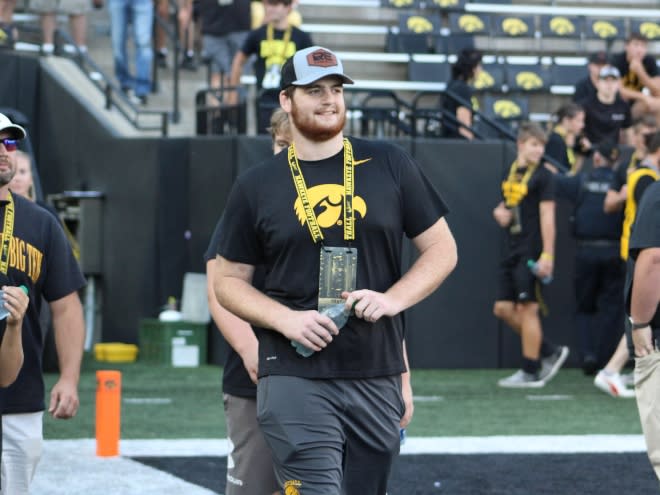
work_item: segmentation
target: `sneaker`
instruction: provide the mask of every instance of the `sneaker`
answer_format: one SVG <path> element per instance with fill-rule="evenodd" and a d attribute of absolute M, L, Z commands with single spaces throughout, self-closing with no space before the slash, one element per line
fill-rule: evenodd
<path fill-rule="evenodd" d="M 501 379 L 497 382 L 498 386 L 505 388 L 541 388 L 546 384 L 537 375 L 525 372 L 521 369 L 512 374 L 511 376 Z"/>
<path fill-rule="evenodd" d="M 634 390 L 628 389 L 623 383 L 619 373 L 608 373 L 601 369 L 594 379 L 594 385 L 601 390 L 611 396 L 617 398 L 634 398 L 635 394 Z"/>
<path fill-rule="evenodd" d="M 568 346 L 558 346 L 552 355 L 541 359 L 541 369 L 538 377 L 545 383 L 547 383 L 554 378 L 554 377 L 565 362 L 570 352 Z"/>
<path fill-rule="evenodd" d="M 163 50 L 158 50 L 156 53 L 156 63 L 159 68 L 166 69 L 168 66 L 167 58 L 168 54 L 168 52 Z"/>
<path fill-rule="evenodd" d="M 194 56 L 190 55 L 185 55 L 181 61 L 180 66 L 181 69 L 193 72 L 197 72 L 197 64 L 194 58 Z"/>
<path fill-rule="evenodd" d="M 629 372 L 631 373 L 620 374 L 620 377 L 621 381 L 625 387 L 629 388 L 630 387 L 634 387 L 635 384 L 634 379 L 634 372 Z"/>

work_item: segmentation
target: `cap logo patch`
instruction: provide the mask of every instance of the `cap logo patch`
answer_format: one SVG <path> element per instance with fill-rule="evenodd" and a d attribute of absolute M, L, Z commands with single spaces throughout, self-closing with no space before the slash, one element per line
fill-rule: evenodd
<path fill-rule="evenodd" d="M 316 67 L 326 67 L 337 66 L 338 64 L 337 60 L 334 54 L 326 50 L 320 49 L 307 55 L 307 62 L 309 66 Z"/>

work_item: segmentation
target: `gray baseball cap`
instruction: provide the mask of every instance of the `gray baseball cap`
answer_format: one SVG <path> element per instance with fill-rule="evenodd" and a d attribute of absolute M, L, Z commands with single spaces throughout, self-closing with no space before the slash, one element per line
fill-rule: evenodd
<path fill-rule="evenodd" d="M 26 132 L 24 128 L 16 124 L 12 123 L 10 119 L 4 114 L 0 113 L 0 132 L 4 131 L 11 132 L 14 139 L 24 139 L 26 136 Z"/>
<path fill-rule="evenodd" d="M 320 79 L 330 76 L 338 76 L 347 84 L 354 84 L 353 80 L 344 74 L 342 62 L 339 59 L 333 52 L 325 48 L 318 46 L 314 46 L 297 51 L 293 56 L 286 61 L 282 68 L 280 86 L 282 90 L 290 86 L 303 86 L 311 84 Z"/>
<path fill-rule="evenodd" d="M 619 71 L 616 67 L 609 65 L 605 65 L 600 69 L 599 74 L 599 78 L 602 79 L 611 78 L 620 79 L 621 76 Z"/>

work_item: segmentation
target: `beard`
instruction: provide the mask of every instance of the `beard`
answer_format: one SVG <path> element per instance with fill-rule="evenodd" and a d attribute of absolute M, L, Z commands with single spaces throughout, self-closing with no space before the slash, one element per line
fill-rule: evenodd
<path fill-rule="evenodd" d="M 300 133 L 307 139 L 313 142 L 324 142 L 338 135 L 344 128 L 346 117 L 346 113 L 345 108 L 341 109 L 341 113 L 338 120 L 333 124 L 327 124 L 321 123 L 315 120 L 313 115 L 304 115 L 299 109 L 292 98 L 291 119 L 293 124 Z"/>
<path fill-rule="evenodd" d="M 6 161 L 0 156 L 0 164 L 7 164 L 9 168 L 7 171 L 0 171 L 0 187 L 4 186 L 10 183 L 14 176 L 15 172 L 15 165 L 10 158 Z"/>

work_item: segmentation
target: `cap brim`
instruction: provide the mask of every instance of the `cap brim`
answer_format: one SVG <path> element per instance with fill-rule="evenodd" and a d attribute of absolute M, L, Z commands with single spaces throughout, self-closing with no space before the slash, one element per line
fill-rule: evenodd
<path fill-rule="evenodd" d="M 0 132 L 8 132 L 12 133 L 12 137 L 15 139 L 24 139 L 26 136 L 26 132 L 24 128 L 20 126 L 15 124 L 11 124 L 0 129 Z"/>
<path fill-rule="evenodd" d="M 291 85 L 300 86 L 304 86 L 309 85 L 319 80 L 329 77 L 335 76 L 340 78 L 344 84 L 354 84 L 354 81 L 346 75 L 339 73 L 331 74 L 325 74 L 320 77 L 316 77 L 316 75 L 313 75 L 307 78 L 299 79 L 291 83 Z"/>

